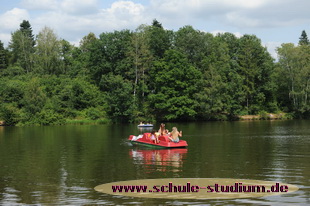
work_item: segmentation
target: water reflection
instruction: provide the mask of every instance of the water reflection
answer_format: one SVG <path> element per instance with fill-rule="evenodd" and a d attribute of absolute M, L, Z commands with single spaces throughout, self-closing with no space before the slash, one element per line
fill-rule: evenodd
<path fill-rule="evenodd" d="M 133 159 L 133 163 L 136 165 L 144 165 L 144 166 L 148 172 L 150 172 L 155 169 L 155 171 L 168 172 L 166 171 L 178 172 L 182 171 L 183 163 L 185 159 L 187 153 L 187 149 L 185 148 L 182 148 L 178 149 L 158 149 L 160 150 L 152 149 L 153 150 L 147 149 L 133 149 L 129 150 L 129 154 L 132 159 Z"/>
<path fill-rule="evenodd" d="M 141 134 L 148 132 L 151 132 L 155 129 L 152 127 L 138 127 L 138 130 L 140 131 L 140 135 Z"/>

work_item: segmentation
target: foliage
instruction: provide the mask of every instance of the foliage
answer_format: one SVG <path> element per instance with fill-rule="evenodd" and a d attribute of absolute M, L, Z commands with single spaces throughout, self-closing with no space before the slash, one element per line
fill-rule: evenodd
<path fill-rule="evenodd" d="M 155 62 L 151 72 L 151 77 L 154 82 L 154 93 L 149 95 L 150 105 L 154 114 L 157 118 L 170 121 L 173 120 L 187 120 L 194 119 L 196 114 L 196 108 L 197 103 L 194 98 L 194 94 L 198 91 L 197 87 L 201 78 L 201 73 L 194 67 L 189 64 L 185 56 L 179 52 L 175 50 L 168 50 L 162 59 Z"/>
<path fill-rule="evenodd" d="M 306 30 L 303 30 L 300 38 L 299 39 L 299 45 L 302 45 L 300 46 L 305 45 L 309 45 L 310 43 L 306 32 L 304 31 Z"/>
<path fill-rule="evenodd" d="M 270 113 L 282 113 L 281 118 L 310 118 L 310 48 L 307 33 L 303 30 L 298 45 L 287 43 L 278 48 L 279 61 L 275 62 L 262 44 L 260 39 L 254 35 L 244 35 L 240 38 L 230 33 L 213 35 L 196 29 L 189 25 L 183 27 L 176 31 L 167 30 L 155 19 L 151 25 L 141 25 L 134 31 L 126 30 L 101 33 L 98 37 L 92 32 L 82 38 L 78 47 L 63 39 L 59 39 L 51 28 L 45 26 L 35 37 L 29 22 L 25 20 L 20 24 L 20 28 L 12 33 L 11 40 L 7 49 L 0 40 L 0 120 L 5 121 L 7 125 L 46 125 L 72 123 L 81 124 L 116 122 L 149 121 L 231 120 L 236 119 L 242 115 L 259 115 L 264 119 L 268 119 Z"/>
<path fill-rule="evenodd" d="M 104 93 L 105 99 L 107 104 L 106 107 L 106 111 L 108 115 L 113 122 L 127 122 L 132 120 L 133 105 L 132 84 L 128 80 L 124 80 L 120 75 L 114 75 L 110 73 L 108 75 L 102 76 L 100 83 L 100 88 Z"/>
<path fill-rule="evenodd" d="M 0 40 L 0 72 L 7 68 L 8 64 L 8 52 L 4 47 L 3 43 Z"/>
<path fill-rule="evenodd" d="M 14 105 L 10 104 L 2 104 L 0 107 L 0 116 L 2 120 L 3 120 L 5 125 L 11 126 L 17 124 L 19 120 L 19 110 Z"/>
<path fill-rule="evenodd" d="M 61 44 L 53 30 L 47 27 L 44 27 L 39 33 L 36 40 L 37 45 L 36 50 L 36 60 L 35 58 L 36 65 L 36 69 L 38 73 L 47 74 L 59 74 L 64 73 L 61 68 Z"/>
<path fill-rule="evenodd" d="M 279 60 L 278 77 L 277 79 L 279 87 L 279 94 L 282 94 L 279 97 L 280 103 L 287 106 L 288 110 L 292 111 L 297 112 L 297 115 L 302 116 L 310 111 L 310 102 L 309 98 L 310 92 L 310 45 L 304 45 L 296 46 L 292 44 L 282 44 L 280 48 L 278 48 Z"/>

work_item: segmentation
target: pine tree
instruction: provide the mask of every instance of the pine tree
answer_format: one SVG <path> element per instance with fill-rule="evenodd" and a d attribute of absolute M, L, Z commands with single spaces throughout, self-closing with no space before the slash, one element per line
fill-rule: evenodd
<path fill-rule="evenodd" d="M 32 28 L 29 22 L 30 21 L 24 20 L 23 21 L 20 25 L 20 31 L 31 40 L 32 44 L 33 47 L 35 44 L 34 35 L 32 33 Z"/>
<path fill-rule="evenodd" d="M 305 30 L 303 30 L 300 38 L 299 39 L 299 45 L 309 45 L 309 40 L 307 36 L 307 32 L 306 34 Z"/>
<path fill-rule="evenodd" d="M 9 48 L 12 53 L 11 63 L 16 63 L 20 65 L 26 72 L 28 72 L 32 71 L 33 67 L 33 61 L 34 47 L 35 43 L 33 34 L 32 33 L 32 29 L 29 22 L 25 20 L 23 20 L 23 21 L 20 25 L 20 29 L 12 33 L 12 35 L 11 40 L 9 44 Z"/>
<path fill-rule="evenodd" d="M 7 68 L 8 64 L 8 58 L 7 51 L 4 47 L 2 42 L 1 41 L 0 39 L 0 72 L 3 69 Z"/>

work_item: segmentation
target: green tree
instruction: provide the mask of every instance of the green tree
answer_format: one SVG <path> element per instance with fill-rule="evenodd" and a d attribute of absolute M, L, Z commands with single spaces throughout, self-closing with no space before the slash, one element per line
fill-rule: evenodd
<path fill-rule="evenodd" d="M 74 46 L 72 45 L 67 41 L 63 39 L 63 40 L 60 41 L 60 47 L 61 45 L 60 53 L 60 57 L 62 61 L 61 62 L 61 70 L 64 74 L 68 74 L 70 71 L 72 67 L 73 63 L 73 56 Z"/>
<path fill-rule="evenodd" d="M 29 22 L 30 21 L 24 20 L 23 21 L 20 25 L 20 30 L 24 35 L 30 39 L 32 44 L 32 49 L 35 45 L 35 42 L 33 33 L 32 28 Z"/>
<path fill-rule="evenodd" d="M 270 90 L 266 87 L 271 81 L 270 77 L 272 73 L 273 69 L 273 60 L 268 52 L 266 48 L 262 47 L 260 39 L 253 35 L 245 35 L 239 39 L 238 63 L 240 67 L 240 74 L 244 79 L 243 88 L 245 95 L 244 100 L 242 104 L 249 115 L 250 114 L 257 114 L 261 110 L 263 110 L 265 105 L 274 100 L 273 96 L 267 98 L 267 96 L 274 94 L 271 90 L 268 94 L 266 92 Z"/>
<path fill-rule="evenodd" d="M 5 125 L 12 126 L 18 123 L 19 121 L 19 111 L 14 105 L 10 104 L 1 104 L 0 109 L 0 119 L 4 121 Z"/>
<path fill-rule="evenodd" d="M 229 113 L 231 112 L 230 109 L 232 98 L 232 93 L 230 93 L 229 88 L 231 86 L 229 81 L 231 77 L 229 74 L 232 73 L 230 66 L 230 62 L 229 51 L 227 44 L 218 37 L 216 37 L 211 40 L 208 45 L 210 54 L 207 56 L 205 56 L 202 62 L 203 76 L 203 84 L 199 92 L 195 95 L 199 102 L 199 111 L 198 109 L 199 118 L 206 119 L 214 119 L 221 120 L 226 119 Z"/>
<path fill-rule="evenodd" d="M 170 31 L 165 30 L 159 22 L 155 19 L 156 20 L 153 20 L 152 26 L 148 29 L 149 46 L 153 56 L 156 58 L 162 58 L 166 50 L 170 49 L 171 47 L 172 32 Z"/>
<path fill-rule="evenodd" d="M 79 47 L 75 47 L 71 46 L 71 49 L 69 53 L 68 53 L 71 60 L 70 65 L 71 63 L 68 73 L 71 77 L 82 76 L 85 78 L 90 76 L 90 65 L 92 61 L 91 56 L 91 51 L 95 52 L 96 44 L 98 41 L 94 33 L 90 33 L 86 36 L 84 36 L 80 42 Z"/>
<path fill-rule="evenodd" d="M 34 47 L 35 43 L 33 34 L 32 33 L 32 29 L 30 24 L 28 21 L 24 20 L 20 25 L 20 29 L 12 33 L 12 35 L 11 40 L 9 44 L 9 48 L 12 54 L 11 63 L 15 63 L 19 64 L 22 68 L 24 68 L 27 73 L 32 71 L 33 69 L 34 56 L 33 55 L 35 50 Z"/>
<path fill-rule="evenodd" d="M 279 93 L 285 93 L 285 97 L 289 97 L 289 103 L 288 107 L 300 115 L 307 114 L 309 115 L 310 107 L 309 95 L 310 93 L 310 49 L 309 45 L 301 45 L 296 47 L 294 44 L 282 44 L 280 48 L 279 47 L 277 51 L 279 56 L 279 60 L 280 70 L 278 76 L 278 85 L 281 85 Z M 285 98 L 282 96 L 280 100 L 282 104 L 286 102 Z"/>
<path fill-rule="evenodd" d="M 46 100 L 46 94 L 45 94 L 41 85 L 40 80 L 39 78 L 32 78 L 28 83 L 25 88 L 25 91 L 23 99 L 24 105 L 24 109 L 25 109 L 27 113 L 27 119 L 29 120 L 28 118 L 32 118 L 37 113 L 41 111 L 45 104 Z"/>
<path fill-rule="evenodd" d="M 130 73 L 131 65 L 128 58 L 127 59 L 128 50 L 131 44 L 131 39 L 132 33 L 128 30 L 121 31 L 116 31 L 112 33 L 104 33 L 100 34 L 100 37 L 96 44 L 92 44 L 92 46 L 90 49 L 90 56 L 89 60 L 90 60 L 88 67 L 90 68 L 90 74 L 91 78 L 95 81 L 98 86 L 102 75 L 105 75 L 111 72 L 116 75 L 120 75 L 127 79 L 131 78 L 128 75 L 132 73 L 131 71 Z"/>
<path fill-rule="evenodd" d="M 299 45 L 309 45 L 309 40 L 307 36 L 307 34 L 305 30 L 303 30 L 301 35 L 299 39 Z"/>
<path fill-rule="evenodd" d="M 40 73 L 47 74 L 59 74 L 64 73 L 61 66 L 61 58 L 62 60 L 61 53 L 61 42 L 59 41 L 57 36 L 51 28 L 45 27 L 39 32 L 39 33 L 37 37 L 36 55 L 36 59 L 37 69 Z"/>
<path fill-rule="evenodd" d="M 8 66 L 8 52 L 4 47 L 3 43 L 0 40 L 0 71 L 3 71 L 4 68 L 5 70 Z"/>
<path fill-rule="evenodd" d="M 194 119 L 196 115 L 197 103 L 194 98 L 194 94 L 199 91 L 199 84 L 201 80 L 201 72 L 189 64 L 185 56 L 176 50 L 168 50 L 165 54 L 163 58 L 155 62 L 151 72 L 151 79 L 153 79 L 154 83 L 153 93 L 149 95 L 150 106 L 152 114 L 154 114 L 157 119 L 170 121 L 175 120 L 189 120 Z"/>
<path fill-rule="evenodd" d="M 134 69 L 133 68 L 135 78 L 134 83 L 134 90 L 133 92 L 135 98 L 137 93 L 138 93 L 138 98 L 143 101 L 147 91 L 148 91 L 147 87 L 148 81 L 148 72 L 151 65 L 153 59 L 147 40 L 147 31 L 148 27 L 144 25 L 142 25 L 137 28 L 135 32 L 133 33 L 132 38 L 131 46 L 128 53 L 128 57 L 131 59 Z"/>
<path fill-rule="evenodd" d="M 104 93 L 107 105 L 106 111 L 108 115 L 113 122 L 127 122 L 133 120 L 132 114 L 134 110 L 132 90 L 132 84 L 127 80 L 123 79 L 123 77 L 119 75 L 115 75 L 111 73 L 107 74 L 108 75 L 103 75 L 100 82 L 100 88 Z"/>
<path fill-rule="evenodd" d="M 209 52 L 208 48 L 209 44 L 212 40 L 212 36 L 211 34 L 207 34 L 194 29 L 192 26 L 187 26 L 180 28 L 175 34 L 175 49 L 181 52 L 186 55 L 190 63 L 194 65 L 199 68 L 201 68 L 201 63 L 203 59 Z"/>

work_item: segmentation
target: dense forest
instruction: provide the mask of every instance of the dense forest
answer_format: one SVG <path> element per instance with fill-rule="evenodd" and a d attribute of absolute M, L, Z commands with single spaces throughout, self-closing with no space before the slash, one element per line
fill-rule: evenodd
<path fill-rule="evenodd" d="M 7 125 L 39 125 L 62 124 L 78 121 L 103 123 L 108 122 L 167 121 L 233 120 L 242 115 L 253 114 L 282 113 L 291 118 L 310 118 L 310 45 L 306 32 L 302 31 L 298 45 L 284 43 L 277 50 L 279 60 L 275 61 L 262 44 L 260 39 L 254 35 L 244 35 L 239 38 L 230 33 L 226 33 L 214 35 L 194 29 L 192 26 L 185 26 L 176 31 L 164 29 L 160 22 L 154 20 L 151 25 L 141 25 L 134 31 L 126 30 L 102 33 L 97 38 L 95 34 L 91 33 L 81 39 L 79 46 L 74 46 L 67 41 L 59 38 L 51 28 L 45 27 L 35 36 L 29 21 L 23 20 L 19 29 L 11 33 L 11 39 L 6 49 L 0 40 L 0 119 Z"/>

